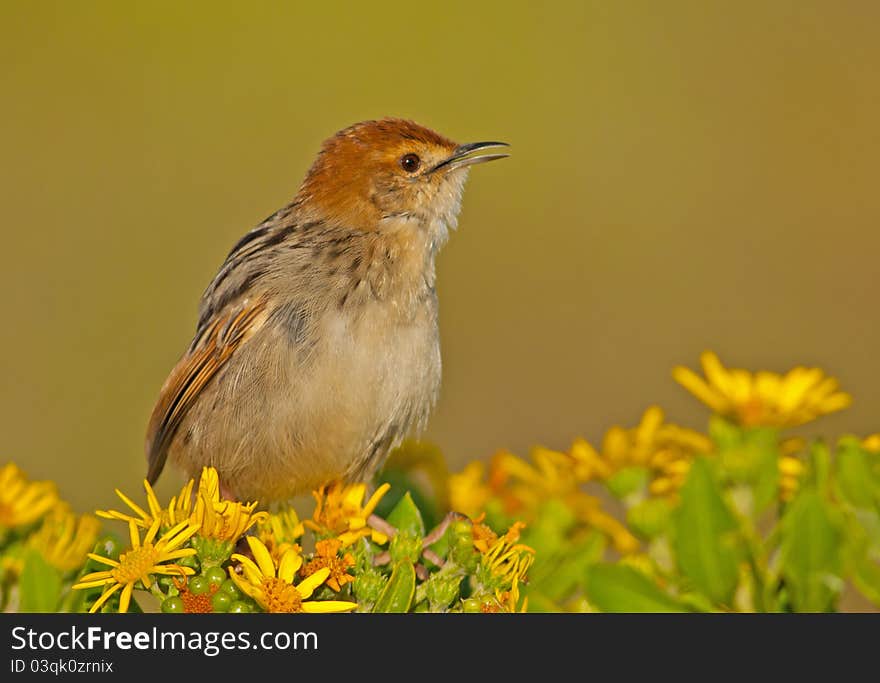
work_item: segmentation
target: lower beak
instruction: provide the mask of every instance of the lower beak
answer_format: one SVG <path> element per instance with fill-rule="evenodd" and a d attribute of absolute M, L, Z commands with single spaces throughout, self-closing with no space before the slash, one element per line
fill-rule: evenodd
<path fill-rule="evenodd" d="M 508 143 L 493 141 L 486 141 L 484 142 L 476 142 L 463 144 L 456 148 L 451 156 L 439 163 L 430 170 L 431 173 L 440 170 L 451 170 L 507 157 L 510 155 L 505 153 L 483 154 L 474 154 L 476 152 L 490 148 L 505 147 L 509 146 Z"/>

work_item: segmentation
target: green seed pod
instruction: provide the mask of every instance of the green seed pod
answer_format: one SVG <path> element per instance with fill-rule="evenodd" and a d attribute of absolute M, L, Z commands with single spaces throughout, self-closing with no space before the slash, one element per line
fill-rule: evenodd
<path fill-rule="evenodd" d="M 161 603 L 161 611 L 164 613 L 183 613 L 185 608 L 183 600 L 179 597 L 169 597 Z"/>
<path fill-rule="evenodd" d="M 211 597 L 212 607 L 213 611 L 219 613 L 227 612 L 234 601 L 230 595 L 222 591 L 218 591 Z"/>
<path fill-rule="evenodd" d="M 208 593 L 210 589 L 210 584 L 207 578 L 202 575 L 189 577 L 187 587 L 190 593 L 197 595 Z"/>

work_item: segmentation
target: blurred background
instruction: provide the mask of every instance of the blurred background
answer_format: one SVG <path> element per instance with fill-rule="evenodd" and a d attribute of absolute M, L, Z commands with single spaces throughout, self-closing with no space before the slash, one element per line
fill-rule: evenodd
<path fill-rule="evenodd" d="M 702 429 L 708 413 L 669 377 L 674 364 L 697 365 L 699 352 L 713 348 L 729 366 L 786 371 L 795 364 L 819 365 L 855 397 L 853 408 L 809 426 L 815 434 L 880 431 L 880 329 L 877 324 L 880 239 L 880 42 L 877 38 L 880 4 L 869 2 L 698 2 L 414 3 L 0 2 L 0 204 L 2 211 L 0 362 L 0 461 L 16 460 L 32 478 L 53 478 L 78 511 L 115 504 L 114 486 L 135 495 L 144 474 L 143 435 L 159 387 L 193 335 L 198 298 L 237 238 L 293 196 L 322 139 L 358 120 L 391 115 L 412 118 L 460 141 L 497 138 L 513 143 L 513 158 L 472 172 L 459 228 L 438 261 L 444 372 L 442 396 L 426 436 L 444 450 L 453 469 L 505 446 L 521 454 L 534 444 L 564 448 L 579 434 L 596 442 L 611 424 L 633 425 L 651 402 L 661 404 L 671 420 Z M 165 473 L 159 489 L 171 492 L 181 478 Z"/>

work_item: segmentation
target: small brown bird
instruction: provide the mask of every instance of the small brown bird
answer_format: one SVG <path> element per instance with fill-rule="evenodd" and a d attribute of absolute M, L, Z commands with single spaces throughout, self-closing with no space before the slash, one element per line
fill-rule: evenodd
<path fill-rule="evenodd" d="M 202 297 L 196 333 L 191 344 L 162 387 L 146 433 L 147 479 L 154 483 L 168 459 L 195 478 L 204 466 L 216 467 L 225 496 L 267 503 L 292 497 L 338 479 L 364 480 L 372 476 L 406 434 L 423 429 L 438 394 L 441 376 L 434 258 L 456 223 L 469 166 L 508 156 L 478 153 L 507 143 L 479 142 L 460 145 L 420 125 L 399 118 L 357 123 L 326 140 L 293 201 L 239 239 Z"/>

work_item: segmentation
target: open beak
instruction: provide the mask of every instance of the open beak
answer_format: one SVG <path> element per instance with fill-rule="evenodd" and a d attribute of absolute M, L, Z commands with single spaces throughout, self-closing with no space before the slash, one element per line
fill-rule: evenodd
<path fill-rule="evenodd" d="M 441 169 L 447 171 L 507 157 L 510 155 L 505 153 L 483 154 L 474 154 L 476 152 L 490 148 L 505 147 L 509 146 L 508 143 L 493 141 L 483 141 L 463 144 L 457 147 L 451 156 L 439 163 L 430 170 L 430 174 Z"/>

